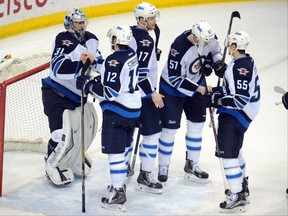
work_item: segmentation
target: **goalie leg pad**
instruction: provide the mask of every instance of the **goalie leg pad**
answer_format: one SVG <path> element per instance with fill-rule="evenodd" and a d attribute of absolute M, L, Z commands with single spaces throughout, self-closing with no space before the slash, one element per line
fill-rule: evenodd
<path fill-rule="evenodd" d="M 65 185 L 71 183 L 73 180 L 74 182 L 74 176 L 72 171 L 70 168 L 66 168 L 61 166 L 53 167 L 46 159 L 45 169 L 47 177 L 56 185 Z"/>
<path fill-rule="evenodd" d="M 74 110 L 67 110 L 67 119 L 65 119 L 65 122 L 68 121 L 70 122 L 70 128 L 66 128 L 66 130 L 72 131 L 70 145 L 72 147 L 65 155 L 60 164 L 69 164 L 73 172 L 78 175 L 82 175 L 82 155 L 81 126 L 81 107 L 78 107 Z M 89 148 L 93 141 L 95 137 L 97 132 L 98 120 L 96 112 L 94 107 L 92 103 L 88 102 L 84 106 L 84 146 L 85 152 Z M 85 153 L 85 175 L 88 175 L 91 169 L 92 161 L 89 156 Z M 64 125 L 64 118 L 63 123 Z"/>

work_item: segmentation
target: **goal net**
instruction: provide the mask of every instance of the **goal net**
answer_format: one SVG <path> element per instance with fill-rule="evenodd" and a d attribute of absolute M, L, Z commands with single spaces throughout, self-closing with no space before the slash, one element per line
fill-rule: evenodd
<path fill-rule="evenodd" d="M 41 88 L 41 78 L 48 76 L 51 55 L 51 51 L 36 51 L 38 52 L 25 54 L 17 57 L 8 59 L 0 64 L 0 197 L 2 193 L 1 187 L 2 185 L 3 159 L 4 150 L 24 150 L 44 152 L 46 151 L 50 133 L 47 119 L 43 111 Z"/>

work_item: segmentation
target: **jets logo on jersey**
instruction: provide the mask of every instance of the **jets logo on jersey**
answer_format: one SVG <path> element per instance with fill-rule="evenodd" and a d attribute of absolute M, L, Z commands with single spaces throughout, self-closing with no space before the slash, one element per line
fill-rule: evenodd
<path fill-rule="evenodd" d="M 173 57 L 177 57 L 175 56 L 179 54 L 179 52 L 177 50 L 173 49 L 171 49 L 170 53 Z"/>
<path fill-rule="evenodd" d="M 239 71 L 239 75 L 241 75 L 245 76 L 250 72 L 245 68 L 238 68 L 237 70 Z"/>
<path fill-rule="evenodd" d="M 145 39 L 139 42 L 143 45 L 141 46 L 145 46 L 149 47 L 152 42 L 148 40 Z"/>
<path fill-rule="evenodd" d="M 120 63 L 116 60 L 110 60 L 112 61 L 108 61 L 109 65 L 109 66 L 116 67 L 118 63 L 119 64 Z"/>
<path fill-rule="evenodd" d="M 68 47 L 73 44 L 70 40 L 62 40 L 63 44 L 61 45 L 64 45 Z"/>

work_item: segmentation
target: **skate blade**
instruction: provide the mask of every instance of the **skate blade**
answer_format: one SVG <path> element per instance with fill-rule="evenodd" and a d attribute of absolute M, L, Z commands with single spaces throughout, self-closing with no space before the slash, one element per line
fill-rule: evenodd
<path fill-rule="evenodd" d="M 185 173 L 184 175 L 184 179 L 186 179 L 193 182 L 203 184 L 211 183 L 210 182 L 208 179 L 207 177 L 207 179 L 203 179 L 199 178 L 194 175 L 189 173 Z"/>
<path fill-rule="evenodd" d="M 156 194 L 160 194 L 164 191 L 161 189 L 157 189 L 148 187 L 141 184 L 138 184 L 136 188 L 138 190 L 144 192 L 152 193 Z"/>
<path fill-rule="evenodd" d="M 101 207 L 105 209 L 116 211 L 122 212 L 126 212 L 126 206 L 123 204 L 110 204 L 101 202 Z"/>
<path fill-rule="evenodd" d="M 246 211 L 246 210 L 245 206 L 240 206 L 236 207 L 232 209 L 220 209 L 219 212 L 222 213 L 228 214 L 235 213 L 245 213 Z"/>

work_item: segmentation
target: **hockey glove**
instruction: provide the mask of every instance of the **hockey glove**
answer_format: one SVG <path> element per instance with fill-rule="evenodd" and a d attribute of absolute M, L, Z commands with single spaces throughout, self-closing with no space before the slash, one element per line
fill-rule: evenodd
<path fill-rule="evenodd" d="M 206 59 L 203 64 L 202 68 L 201 69 L 205 76 L 209 76 L 212 72 L 213 71 L 212 64 L 212 59 L 210 60 L 211 59 Z"/>
<path fill-rule="evenodd" d="M 160 59 L 160 55 L 161 57 L 162 50 L 161 50 L 157 48 L 156 53 L 156 58 L 158 62 Z"/>
<path fill-rule="evenodd" d="M 100 80 L 100 76 L 95 77 L 91 77 L 86 75 L 82 75 L 78 77 L 76 83 L 76 88 L 80 90 L 84 90 L 84 93 L 87 95 L 89 93 L 89 89 L 91 85 L 96 83 Z"/>
<path fill-rule="evenodd" d="M 221 61 L 219 61 L 213 64 L 213 68 L 215 72 L 215 73 L 218 77 L 223 78 L 224 72 L 225 72 L 227 68 L 227 64 L 225 62 L 223 65 Z"/>
<path fill-rule="evenodd" d="M 219 107 L 218 103 L 218 99 L 222 98 L 222 94 L 218 92 L 214 92 L 216 93 L 208 94 L 203 96 L 204 98 L 205 107 L 207 108 L 212 107 L 218 108 Z"/>
<path fill-rule="evenodd" d="M 288 109 L 288 92 L 284 93 L 286 94 L 283 94 L 282 98 L 282 102 L 285 108 Z"/>

